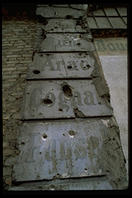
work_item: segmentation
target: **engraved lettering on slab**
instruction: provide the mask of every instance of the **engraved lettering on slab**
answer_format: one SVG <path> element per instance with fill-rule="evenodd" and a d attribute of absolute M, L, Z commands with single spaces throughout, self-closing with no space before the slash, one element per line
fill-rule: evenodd
<path fill-rule="evenodd" d="M 84 97 L 85 95 L 84 102 L 87 106 L 88 105 L 95 105 L 94 100 L 94 98 L 92 93 L 93 92 L 88 91 L 84 92 Z"/>
<path fill-rule="evenodd" d="M 67 113 L 70 107 L 69 106 L 69 105 L 66 104 L 66 98 L 64 96 L 63 92 L 60 92 L 58 97 L 59 101 L 58 105 L 59 103 L 59 108 L 66 111 Z"/>

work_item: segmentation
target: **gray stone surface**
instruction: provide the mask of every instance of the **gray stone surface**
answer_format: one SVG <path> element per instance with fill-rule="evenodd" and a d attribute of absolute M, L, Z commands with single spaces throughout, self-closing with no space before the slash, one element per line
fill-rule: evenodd
<path fill-rule="evenodd" d="M 104 103 L 104 101 L 98 94 L 92 80 L 56 80 L 51 80 L 49 81 L 34 81 L 28 82 L 27 86 L 22 110 L 23 112 L 22 119 L 36 119 L 59 118 L 67 118 L 84 117 L 103 116 L 108 115 L 108 116 L 112 115 L 112 111 L 111 107 L 110 107 Z"/>
<path fill-rule="evenodd" d="M 111 26 L 107 18 L 105 17 L 95 17 L 95 19 L 99 28 L 101 29 L 102 28 L 108 29 L 112 27 Z"/>
<path fill-rule="evenodd" d="M 39 45 L 39 42 L 38 45 L 38 50 L 42 52 L 50 52 L 50 51 L 54 52 L 60 51 L 64 52 L 75 51 L 94 51 L 95 49 L 94 45 L 93 44 L 90 39 L 91 39 L 91 34 L 72 34 L 68 33 L 62 34 L 58 34 L 52 33 L 54 34 L 45 34 L 46 38 L 42 39 Z"/>
<path fill-rule="evenodd" d="M 72 179 L 68 179 L 62 180 L 56 179 L 53 181 L 46 181 L 25 183 L 18 185 L 19 186 L 14 186 L 9 189 L 11 191 L 16 191 L 37 190 L 41 191 L 46 190 L 54 191 L 55 190 L 112 190 L 113 188 L 107 178 L 108 177 L 103 176 L 101 177 L 86 178 Z"/>
<path fill-rule="evenodd" d="M 40 26 L 47 32 L 65 32 L 63 33 L 70 32 L 88 32 L 88 30 L 87 23 L 84 24 L 82 21 L 83 20 L 68 19 L 70 20 L 64 19 L 50 19 L 46 20 L 46 21 L 45 25 Z"/>
<path fill-rule="evenodd" d="M 89 27 L 89 28 L 93 29 L 97 29 L 96 21 L 95 20 L 93 17 L 88 17 L 87 20 Z"/>
<path fill-rule="evenodd" d="M 126 26 L 122 19 L 118 17 L 117 18 L 109 17 L 109 19 L 113 27 L 113 28 L 118 29 L 126 29 Z"/>
<path fill-rule="evenodd" d="M 105 8 L 104 10 L 106 15 L 109 16 L 118 16 L 118 15 L 117 11 L 113 8 Z"/>
<path fill-rule="evenodd" d="M 117 9 L 121 16 L 127 16 L 127 8 L 123 7 L 119 7 L 121 8 L 117 8 Z"/>
<path fill-rule="evenodd" d="M 15 165 L 14 166 L 14 173 L 13 177 L 15 181 L 29 181 L 45 179 L 62 178 L 76 177 L 97 176 L 106 174 L 103 170 L 99 161 L 99 154 L 102 148 L 104 135 L 102 131 L 105 131 L 105 136 L 107 133 L 107 128 L 101 120 L 96 120 L 81 120 L 77 121 L 71 120 L 46 122 L 42 123 L 42 122 L 33 123 L 33 122 L 23 124 L 20 131 L 19 136 L 18 142 L 20 153 Z"/>
<path fill-rule="evenodd" d="M 43 6 L 39 7 L 39 5 L 36 10 L 36 15 L 41 15 L 42 17 L 49 18 L 67 18 L 65 17 L 70 18 L 68 17 L 76 18 L 80 18 L 78 17 L 83 16 L 85 15 L 85 11 L 82 10 L 78 10 L 70 8 L 66 8 L 52 7 L 41 7 Z"/>
<path fill-rule="evenodd" d="M 104 11 L 101 9 L 97 9 L 99 10 L 95 10 L 93 13 L 94 16 L 105 16 Z"/>
<path fill-rule="evenodd" d="M 84 53 L 53 53 L 47 54 L 37 53 L 35 54 L 33 62 L 29 66 L 27 77 L 27 79 L 40 79 L 59 78 L 83 78 L 92 77 L 93 72 L 95 68 L 97 65 L 96 60 L 92 53 L 86 53 L 88 52 Z"/>

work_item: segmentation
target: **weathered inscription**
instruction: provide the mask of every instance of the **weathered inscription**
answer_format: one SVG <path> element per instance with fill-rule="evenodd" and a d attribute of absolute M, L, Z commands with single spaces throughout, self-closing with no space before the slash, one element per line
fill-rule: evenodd
<path fill-rule="evenodd" d="M 101 121 L 95 121 L 89 122 L 88 120 L 76 121 L 60 121 L 41 123 L 42 122 L 34 123 L 32 122 L 23 124 L 19 136 L 19 141 L 18 139 L 20 153 L 17 159 L 17 163 L 15 164 L 13 173 L 16 181 L 25 181 L 38 179 L 51 179 L 54 177 L 62 178 L 75 177 L 90 176 L 95 175 L 99 175 L 103 174 L 103 171 L 98 163 L 98 153 L 102 146 L 103 142 L 103 138 L 101 132 L 102 128 L 107 130 Z"/>
<path fill-rule="evenodd" d="M 29 67 L 29 69 L 27 79 L 31 79 L 48 78 L 63 78 L 65 77 L 74 78 L 91 77 L 94 70 L 97 65 L 95 58 L 90 54 L 86 53 L 66 54 L 60 53 L 62 54 L 51 54 L 53 53 L 47 54 L 37 54 L 39 53 L 35 54 L 33 62 Z M 38 72 L 35 71 L 37 70 Z"/>
<path fill-rule="evenodd" d="M 92 83 L 92 80 L 86 81 L 88 80 L 81 80 L 75 81 L 77 80 L 59 81 L 52 80 L 50 81 L 44 81 L 29 82 L 27 88 L 27 92 L 30 94 L 26 94 L 26 96 L 24 104 L 24 119 L 43 118 L 50 118 L 71 117 L 75 117 L 75 109 L 80 112 L 87 117 L 95 115 L 99 116 L 100 115 L 111 115 L 112 113 L 112 109 L 106 105 L 104 101 L 98 95 L 96 91 L 95 87 Z"/>

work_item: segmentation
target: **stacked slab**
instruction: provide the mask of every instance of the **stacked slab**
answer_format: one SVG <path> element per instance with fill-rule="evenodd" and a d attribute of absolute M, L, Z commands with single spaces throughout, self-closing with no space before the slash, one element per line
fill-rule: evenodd
<path fill-rule="evenodd" d="M 38 32 L 38 36 L 36 40 L 36 47 L 32 62 L 29 66 L 27 77 L 27 86 L 25 90 L 22 112 L 22 117 L 23 123 L 21 127 L 18 142 L 20 152 L 13 170 L 13 176 L 14 182 L 17 182 L 17 187 L 12 187 L 11 190 L 91 190 L 125 189 L 127 185 L 124 157 L 121 146 L 118 127 L 114 118 L 112 109 L 110 105 L 108 88 L 107 88 L 93 42 L 91 33 L 87 24 L 85 6 L 77 6 L 73 5 L 69 6 L 53 5 L 54 6 L 38 5 L 36 12 L 38 20 L 37 28 Z M 23 184 L 18 185 L 20 181 L 25 183 Z"/>

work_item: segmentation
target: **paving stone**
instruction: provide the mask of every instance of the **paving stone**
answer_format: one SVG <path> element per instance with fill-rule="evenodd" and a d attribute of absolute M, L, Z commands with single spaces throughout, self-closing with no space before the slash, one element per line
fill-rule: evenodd
<path fill-rule="evenodd" d="M 113 28 L 118 29 L 126 29 L 126 25 L 125 24 L 121 18 L 117 18 L 109 17 L 109 19 L 113 27 Z"/>
<path fill-rule="evenodd" d="M 22 113 L 23 111 L 22 119 L 33 119 L 64 118 L 87 117 L 111 115 L 112 115 L 112 109 L 108 105 L 104 104 L 104 100 L 98 96 L 98 95 L 92 80 L 53 80 L 47 81 L 49 80 L 45 81 L 34 81 L 28 82 L 24 99 L 23 104 Z"/>
<path fill-rule="evenodd" d="M 127 25 L 127 17 L 123 17 L 123 19 Z"/>
<path fill-rule="evenodd" d="M 96 66 L 97 68 L 97 63 L 95 58 L 92 53 L 84 52 L 82 53 L 47 53 L 49 54 L 41 53 L 37 53 L 35 54 L 33 62 L 29 66 L 27 77 L 27 79 L 40 79 L 59 78 L 85 78 L 92 77 L 93 72 L 95 68 Z"/>
<path fill-rule="evenodd" d="M 63 52 L 72 51 L 94 51 L 95 49 L 94 45 L 93 44 L 90 39 L 91 39 L 91 34 L 72 34 L 68 33 L 62 34 L 58 34 L 52 33 L 54 34 L 46 34 L 45 37 L 46 37 L 43 41 L 42 39 L 39 45 L 38 43 L 38 50 L 42 52 L 55 52 L 59 51 Z"/>
<path fill-rule="evenodd" d="M 93 29 L 97 29 L 96 21 L 95 20 L 93 17 L 88 17 L 87 20 L 89 27 L 89 28 Z"/>
<path fill-rule="evenodd" d="M 24 123 L 20 129 L 19 137 L 18 142 L 20 153 L 14 166 L 13 176 L 13 180 L 18 181 L 29 181 L 45 179 L 61 178 L 82 177 L 93 176 L 106 175 L 105 171 L 101 168 L 101 160 L 99 163 L 99 154 L 102 150 L 103 144 L 104 139 L 107 138 L 107 134 L 109 134 L 109 130 L 106 126 L 101 120 L 72 120 L 45 122 L 36 122 Z"/>
<path fill-rule="evenodd" d="M 104 11 L 101 9 L 94 11 L 93 14 L 95 16 L 105 16 Z"/>
<path fill-rule="evenodd" d="M 127 16 L 127 8 L 121 7 L 119 8 L 117 8 L 117 9 L 121 16 Z"/>
<path fill-rule="evenodd" d="M 73 18 L 78 18 L 85 15 L 85 11 L 81 10 L 78 10 L 70 8 L 61 8 L 61 9 L 57 7 L 44 7 L 40 6 L 42 7 L 37 7 L 36 11 L 36 15 L 41 15 L 42 17 L 49 18 L 68 18 L 66 19 Z"/>
<path fill-rule="evenodd" d="M 35 182 L 23 183 L 17 186 L 13 186 L 8 190 L 11 191 L 24 191 L 28 190 L 30 191 L 37 190 L 41 191 L 46 190 L 82 190 L 112 190 L 113 188 L 107 178 L 107 177 L 103 176 L 105 177 L 82 178 L 76 179 L 77 178 L 71 179 L 63 179 L 65 180 L 60 179 L 56 179 L 52 181 L 53 180 L 48 181 L 44 181 L 38 182 L 40 181 Z"/>
<path fill-rule="evenodd" d="M 118 16 L 118 14 L 114 8 L 105 8 L 104 10 L 107 16 Z"/>
<path fill-rule="evenodd" d="M 111 28 L 111 26 L 107 18 L 105 17 L 95 17 L 95 19 L 97 23 L 99 28 L 107 28 L 105 29 Z"/>
<path fill-rule="evenodd" d="M 82 21 L 82 20 L 77 19 L 79 20 L 68 19 L 70 20 L 64 19 L 48 19 L 47 21 L 46 19 L 45 25 L 40 26 L 44 29 L 42 30 L 45 30 L 47 32 L 65 32 L 63 33 L 70 32 L 86 32 L 90 31 L 88 29 L 87 23 L 84 24 Z"/>

